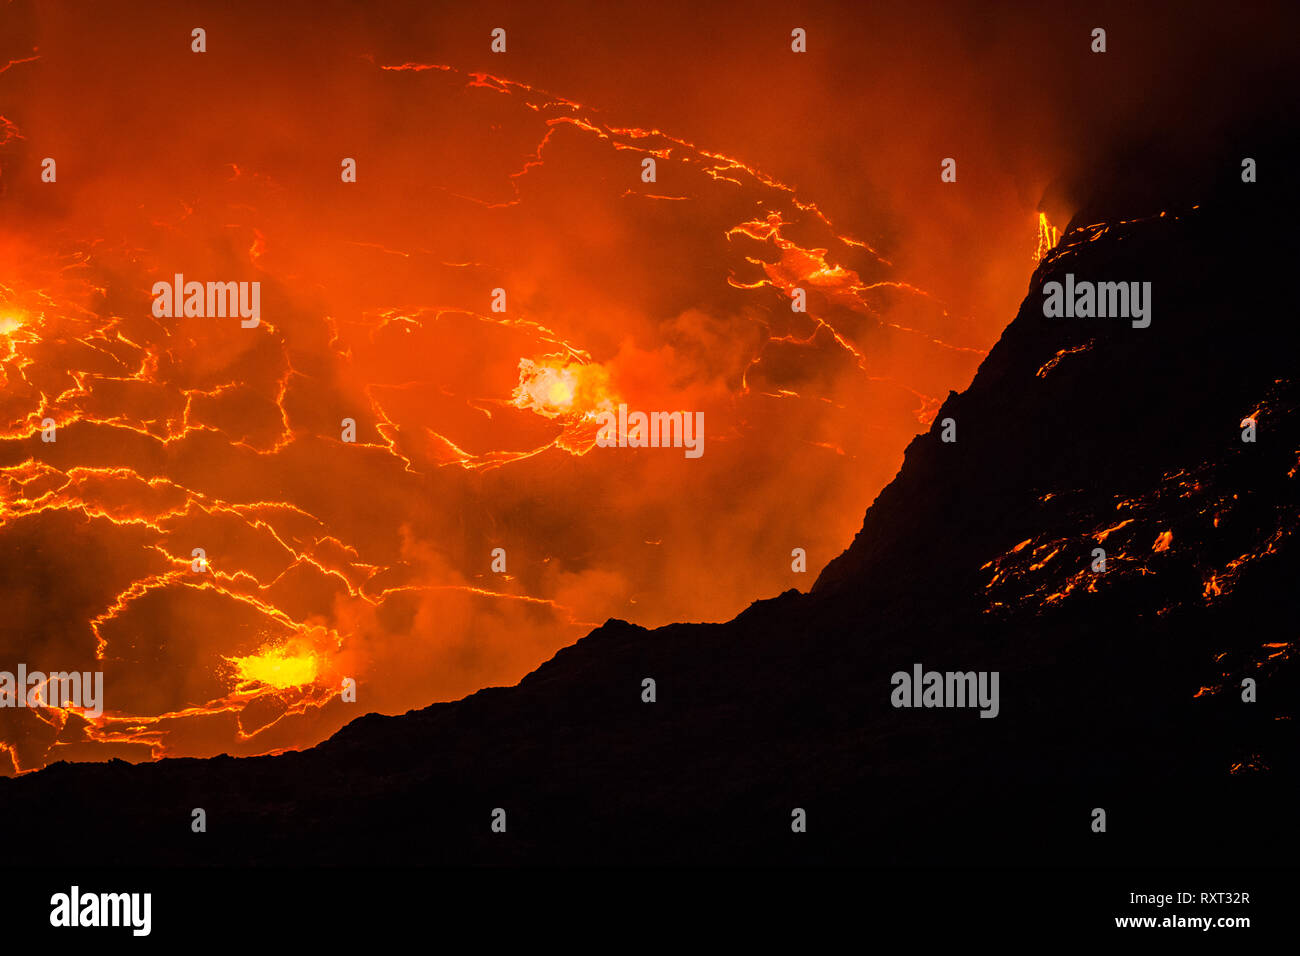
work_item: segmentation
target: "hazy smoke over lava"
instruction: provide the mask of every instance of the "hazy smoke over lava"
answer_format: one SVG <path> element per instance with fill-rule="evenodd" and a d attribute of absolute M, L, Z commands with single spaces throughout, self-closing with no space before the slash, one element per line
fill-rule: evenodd
<path fill-rule="evenodd" d="M 1090 59 L 1085 38 L 1098 13 L 1036 22 L 971 6 L 968 16 L 918 18 L 910 5 L 872 17 L 829 6 L 703 10 L 684 4 L 614 14 L 597 4 L 533 11 L 501 5 L 453 10 L 362 4 L 301 4 L 271 18 L 254 5 L 136 9 L 10 4 L 0 57 L 0 561 L 0 666 L 106 672 L 103 717 L 50 708 L 0 710 L 0 773 L 60 759 L 257 753 L 312 744 L 364 711 L 399 712 L 519 677 L 609 616 L 645 624 L 729 618 L 754 599 L 799 586 L 848 543 L 870 501 L 949 390 L 964 387 L 1022 297 L 1036 247 L 1040 199 L 1057 227 L 1075 212 L 1078 160 L 1130 144 L 1137 123 L 1189 121 L 1156 109 L 1212 40 L 1238 64 L 1231 27 L 1195 40 L 1165 34 L 1159 20 L 1113 17 L 1112 54 Z M 697 461 L 669 449 L 596 449 L 592 413 L 622 403 L 638 409 L 704 411 L 707 452 Z M 233 318 L 154 318 L 150 288 L 178 273 L 197 281 L 262 282 L 261 325 L 246 330 Z M 809 54 L 790 54 L 790 27 L 808 29 Z M 1082 85 L 1103 90 L 1081 114 L 1071 93 Z M 508 29 L 508 53 L 490 54 L 488 32 Z M 939 161 L 957 158 L 958 183 L 940 184 Z M 791 571 L 791 549 L 807 549 L 808 575 Z M 190 52 L 192 28 L 206 29 L 208 52 Z M 338 699 L 345 677 L 358 681 L 357 703 Z M 808 292 L 807 314 L 790 310 L 794 287 Z M 1205 125 L 1228 112 L 1207 93 Z M 57 160 L 57 182 L 40 181 L 43 158 Z M 357 182 L 340 181 L 343 158 L 356 159 Z M 657 159 L 657 181 L 641 182 L 644 157 Z M 506 573 L 490 570 L 494 548 L 506 550 Z M 340 440 L 345 418 L 356 420 L 356 443 Z M 192 549 L 204 548 L 209 569 L 193 571 Z M 1267 76 L 1269 54 L 1255 51 L 1252 68 Z M 506 311 L 490 310 L 496 288 L 507 290 Z M 57 441 L 41 440 L 46 417 L 57 422 Z"/>

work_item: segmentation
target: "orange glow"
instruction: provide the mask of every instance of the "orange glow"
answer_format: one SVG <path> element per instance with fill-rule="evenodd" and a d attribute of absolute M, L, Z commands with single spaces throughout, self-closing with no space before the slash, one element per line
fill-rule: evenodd
<path fill-rule="evenodd" d="M 551 419 L 592 420 L 601 412 L 616 406 L 610 387 L 610 375 L 602 366 L 565 360 L 561 357 L 538 360 L 521 359 L 519 363 L 519 379 L 512 396 L 512 402 L 516 407 L 529 410 Z"/>
<path fill-rule="evenodd" d="M 32 19 L 57 40 L 0 68 L 0 407 L 0 543 L 12 556 L 0 593 L 14 619 L 2 650 L 10 660 L 105 670 L 107 710 L 94 719 L 52 708 L 12 715 L 0 738 L 18 773 L 58 760 L 261 754 L 313 745 L 364 712 L 397 713 L 516 681 L 611 616 L 643 625 L 728 620 L 758 598 L 811 586 L 819 566 L 850 544 L 869 505 L 952 389 L 964 389 L 1024 297 L 1028 250 L 1055 234 L 1036 203 L 1060 168 L 1044 151 L 1042 127 L 1014 150 L 973 106 L 1001 100 L 987 72 L 925 107 L 973 151 L 993 142 L 1007 162 L 954 207 L 952 189 L 914 171 L 933 166 L 930 147 L 878 134 L 935 85 L 931 66 L 900 64 L 898 93 L 870 84 L 846 99 L 791 56 L 762 53 L 766 26 L 729 23 L 757 53 L 745 69 L 700 55 L 702 74 L 628 86 L 626 72 L 470 54 L 444 63 L 417 34 L 332 7 L 308 52 L 291 17 L 265 20 L 225 7 L 207 28 L 242 41 L 207 58 L 133 25 L 110 12 L 50 3 Z M 600 414 L 623 405 L 647 411 L 703 413 L 705 455 L 594 448 Z M 152 315 L 150 288 L 180 272 L 199 281 L 261 281 L 263 321 L 254 329 L 224 318 Z M 777 135 L 762 115 L 806 115 L 813 139 Z M 559 49 L 568 28 L 560 18 L 532 29 L 534 50 Z M 438 8 L 425 23 L 469 30 L 471 12 Z M 119 110 L 107 113 L 86 88 L 108 74 Z M 735 75 L 767 76 L 761 112 Z M 680 51 L 679 17 L 665 13 L 662 36 Z M 58 156 L 58 183 L 40 182 L 39 159 Z M 341 158 L 357 158 L 357 182 L 340 180 Z M 807 573 L 791 570 L 791 548 L 807 549 Z M 640 180 L 642 158 L 657 159 L 657 182 Z M 358 704 L 341 700 L 342 679 L 357 680 Z M 508 310 L 492 311 L 495 288 L 508 290 Z M 960 42 L 936 63 L 969 56 Z"/>
<path fill-rule="evenodd" d="M 284 647 L 272 647 L 256 654 L 238 658 L 225 658 L 236 667 L 236 673 L 241 681 L 251 681 L 282 689 L 294 688 L 313 683 L 318 676 L 319 664 L 315 654 L 309 650 L 294 650 Z"/>
<path fill-rule="evenodd" d="M 1037 245 L 1033 257 L 1034 261 L 1040 261 L 1056 246 L 1060 239 L 1060 231 L 1053 226 L 1048 219 L 1046 213 L 1039 211 L 1038 216 L 1038 234 Z"/>

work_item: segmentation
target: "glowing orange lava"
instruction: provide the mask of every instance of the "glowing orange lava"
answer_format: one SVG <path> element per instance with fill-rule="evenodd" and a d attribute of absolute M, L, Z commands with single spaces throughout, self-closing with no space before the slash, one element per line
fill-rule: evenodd
<path fill-rule="evenodd" d="M 518 408 L 530 410 L 551 419 L 563 418 L 592 421 L 600 412 L 613 408 L 616 404 L 610 386 L 609 372 L 600 365 L 567 360 L 562 357 L 550 357 L 537 361 L 521 359 L 519 365 L 519 381 L 512 396 L 512 403 Z"/>
<path fill-rule="evenodd" d="M 317 679 L 320 667 L 317 655 L 310 649 L 287 646 L 273 646 L 253 655 L 242 657 L 227 657 L 226 660 L 235 666 L 240 682 L 252 681 L 279 689 L 297 688 L 314 683 Z"/>

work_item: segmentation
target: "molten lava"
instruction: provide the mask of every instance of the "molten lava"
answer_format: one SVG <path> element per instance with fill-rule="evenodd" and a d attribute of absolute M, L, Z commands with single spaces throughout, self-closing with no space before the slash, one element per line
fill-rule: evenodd
<path fill-rule="evenodd" d="M 280 689 L 298 688 L 316 681 L 320 666 L 314 650 L 280 646 L 266 649 L 255 655 L 226 658 L 234 665 L 239 682 L 253 682 Z"/>
<path fill-rule="evenodd" d="M 8 617 L 2 656 L 52 669 L 104 670 L 106 709 L 99 717 L 51 706 L 0 714 L 0 773 L 27 772 L 54 760 L 266 753 L 313 744 L 366 711 L 396 713 L 516 680 L 611 616 L 646 624 L 730 618 L 756 598 L 812 583 L 789 559 L 800 547 L 812 572 L 850 543 L 864 508 L 897 470 L 904 448 L 952 389 L 966 385 L 1022 293 L 1031 208 L 1009 204 L 1005 276 L 953 303 L 930 285 L 951 270 L 895 265 L 927 245 L 884 211 L 847 202 L 833 179 L 812 188 L 705 142 L 732 110 L 700 101 L 709 121 L 653 128 L 613 79 L 547 93 L 525 65 L 426 63 L 404 44 L 340 30 L 306 71 L 276 30 L 239 30 L 241 56 L 265 56 L 277 71 L 232 69 L 132 30 L 110 15 L 78 11 L 74 30 L 52 4 L 53 43 L 0 69 L 0 204 L 7 226 L 0 246 L 0 597 Z M 593 454 L 601 416 L 625 404 L 635 412 L 706 414 L 708 441 L 699 460 L 620 447 Z M 153 313 L 149 290 L 179 273 L 225 284 L 259 282 L 261 321 Z M 111 75 L 113 101 L 139 107 L 109 121 L 85 83 Z M 43 156 L 58 156 L 58 181 L 39 180 Z M 357 159 L 356 182 L 339 179 L 342 157 Z M 657 159 L 657 182 L 640 180 L 644 157 Z M 510 293 L 506 312 L 489 308 L 496 287 Z M 762 152 L 762 144 L 729 134 L 718 139 Z M 341 699 L 345 679 L 356 680 L 356 703 Z M 804 311 L 791 309 L 793 289 L 807 293 Z M 949 235 L 941 216 L 924 228 Z M 211 134 L 237 122 L 237 138 Z"/>

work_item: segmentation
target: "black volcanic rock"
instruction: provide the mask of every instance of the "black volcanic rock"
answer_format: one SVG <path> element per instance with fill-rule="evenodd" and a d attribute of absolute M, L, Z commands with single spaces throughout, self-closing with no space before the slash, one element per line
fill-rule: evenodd
<path fill-rule="evenodd" d="M 898 476 L 875 500 L 853 545 L 824 569 L 812 590 L 758 602 L 730 623 L 646 629 L 611 620 L 510 688 L 495 688 L 399 717 L 363 716 L 314 749 L 275 757 L 63 765 L 0 783 L 0 814 L 24 824 L 5 841 L 8 853 L 70 863 L 515 863 L 624 862 L 1085 863 L 1274 862 L 1294 858 L 1296 785 L 1297 451 L 1300 447 L 1293 303 L 1286 293 L 1296 258 L 1273 197 L 1239 182 L 1192 206 L 1135 221 L 1078 225 L 1034 272 L 1026 300 L 966 392 L 949 395 L 929 432 L 912 441 Z M 1044 319 L 1040 286 L 1070 271 L 1079 279 L 1152 282 L 1152 326 L 1141 330 L 1120 319 Z M 891 674 L 912 668 L 1000 672 L 1000 713 L 994 720 L 960 709 L 896 709 L 890 705 Z M 190 808 L 206 808 L 208 833 L 190 833 Z M 508 833 L 490 831 L 492 808 L 507 809 Z M 807 809 L 808 833 L 791 833 L 793 807 Z M 1107 809 L 1108 832 L 1090 832 L 1092 808 Z M 1241 702 L 1242 678 L 1258 681 L 1258 703 Z M 657 680 L 657 703 L 640 702 L 642 678 Z M 1242 443 L 1240 422 L 1255 417 L 1259 440 Z M 939 440 L 943 419 L 956 420 L 957 442 Z M 1105 574 L 1089 570 L 1097 546 L 1108 554 Z"/>

